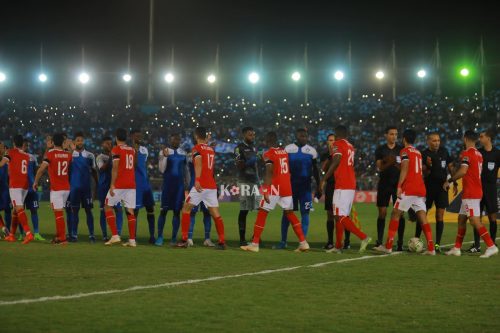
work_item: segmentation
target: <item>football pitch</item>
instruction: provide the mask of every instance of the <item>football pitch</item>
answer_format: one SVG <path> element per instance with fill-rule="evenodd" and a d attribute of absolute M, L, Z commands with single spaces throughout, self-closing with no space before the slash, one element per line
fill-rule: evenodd
<path fill-rule="evenodd" d="M 359 240 L 351 235 L 352 249 L 340 254 L 327 254 L 321 249 L 326 240 L 325 212 L 319 203 L 311 214 L 311 224 L 308 239 L 313 249 L 307 253 L 295 253 L 296 237 L 289 230 L 289 250 L 272 250 L 272 246 L 279 241 L 281 212 L 277 210 L 270 214 L 263 235 L 264 246 L 259 253 L 247 253 L 238 248 L 237 203 L 224 203 L 221 207 L 229 246 L 227 252 L 202 247 L 203 230 L 202 215 L 198 214 L 195 229 L 195 248 L 176 249 L 166 245 L 161 248 L 147 245 L 147 226 L 144 210 L 139 216 L 138 248 L 105 247 L 100 240 L 97 208 L 95 212 L 96 244 L 88 244 L 84 214 L 80 211 L 79 242 L 59 247 L 46 242 L 33 242 L 28 245 L 0 241 L 0 332 L 283 332 L 500 332 L 500 256 L 485 259 L 463 253 L 462 257 L 430 257 L 407 253 L 385 256 L 378 255 L 369 250 L 362 255 L 358 254 Z M 356 204 L 363 231 L 376 238 L 376 207 L 371 204 Z M 41 234 L 50 240 L 55 230 L 54 217 L 44 201 L 40 210 Z M 452 246 L 456 231 L 456 223 L 446 223 L 442 244 Z M 249 213 L 247 236 L 251 236 L 256 213 Z M 405 243 L 414 233 L 415 225 L 407 221 Z M 469 224 L 464 249 L 468 249 L 472 236 L 472 229 Z M 165 229 L 167 239 L 171 235 L 170 212 Z M 212 240 L 216 240 L 215 226 L 212 226 Z M 128 233 L 124 225 L 125 240 Z"/>

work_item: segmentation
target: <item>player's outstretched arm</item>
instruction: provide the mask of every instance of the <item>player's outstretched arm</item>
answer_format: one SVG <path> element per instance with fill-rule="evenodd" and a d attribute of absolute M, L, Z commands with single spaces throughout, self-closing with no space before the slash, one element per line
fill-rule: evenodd
<path fill-rule="evenodd" d="M 38 168 L 32 187 L 34 191 L 37 191 L 38 185 L 38 183 L 40 179 L 49 165 L 47 161 L 43 161 L 39 168 Z"/>

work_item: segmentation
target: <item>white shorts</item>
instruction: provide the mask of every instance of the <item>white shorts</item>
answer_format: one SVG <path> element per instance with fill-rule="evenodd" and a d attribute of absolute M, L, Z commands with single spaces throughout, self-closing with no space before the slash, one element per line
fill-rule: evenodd
<path fill-rule="evenodd" d="M 397 199 L 393 207 L 401 211 L 406 212 L 411 208 L 416 212 L 421 211 L 426 211 L 426 202 L 425 204 L 426 199 L 425 197 L 415 196 L 410 196 L 402 195 L 402 197 Z"/>
<path fill-rule="evenodd" d="M 333 209 L 334 215 L 339 216 L 349 216 L 351 212 L 355 194 L 355 190 L 351 190 L 335 189 L 333 197 Z"/>
<path fill-rule="evenodd" d="M 17 188 L 9 188 L 9 193 L 11 200 L 13 206 L 24 206 L 24 202 L 27 195 L 28 191 L 27 189 Z"/>
<path fill-rule="evenodd" d="M 480 209 L 480 203 L 481 199 L 462 199 L 459 215 L 465 215 L 468 217 L 479 217 L 481 212 Z"/>
<path fill-rule="evenodd" d="M 263 198 L 261 201 L 259 207 L 267 211 L 270 211 L 274 209 L 277 203 L 284 210 L 293 210 L 293 201 L 292 196 L 288 196 L 282 197 L 281 196 L 269 195 L 270 203 L 267 203 Z"/>
<path fill-rule="evenodd" d="M 136 189 L 114 189 L 114 196 L 110 196 L 109 190 L 105 200 L 105 204 L 113 207 L 123 202 L 123 206 L 126 208 L 135 209 L 136 207 Z"/>
<path fill-rule="evenodd" d="M 194 186 L 190 191 L 188 195 L 185 200 L 185 202 L 189 203 L 197 207 L 202 201 L 206 207 L 219 207 L 217 195 L 217 189 L 205 189 L 204 188 L 202 192 L 198 192 Z"/>
<path fill-rule="evenodd" d="M 66 207 L 66 204 L 70 193 L 71 192 L 66 190 L 62 190 L 60 191 L 50 191 L 50 200 L 52 208 L 53 209 L 62 209 Z"/>

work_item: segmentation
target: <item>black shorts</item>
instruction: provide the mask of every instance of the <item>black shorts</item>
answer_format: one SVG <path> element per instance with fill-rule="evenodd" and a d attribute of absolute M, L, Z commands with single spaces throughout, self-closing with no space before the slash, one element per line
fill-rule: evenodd
<path fill-rule="evenodd" d="M 427 210 L 430 210 L 434 203 L 437 209 L 446 209 L 449 205 L 448 194 L 449 193 L 442 188 L 442 183 L 436 183 L 431 185 L 426 183 L 426 204 Z"/>
<path fill-rule="evenodd" d="M 377 191 L 377 207 L 388 207 L 390 199 L 392 198 L 392 202 L 393 204 L 396 202 L 397 198 L 397 186 L 391 186 L 379 185 Z"/>
<path fill-rule="evenodd" d="M 327 184 L 325 191 L 325 199 L 324 206 L 325 211 L 329 211 L 333 212 L 333 198 L 334 190 L 333 186 L 328 186 Z"/>
<path fill-rule="evenodd" d="M 483 187 L 483 196 L 480 203 L 480 208 L 481 212 L 485 211 L 487 214 L 491 214 L 499 212 L 498 211 L 498 198 L 497 193 L 496 184 L 484 184 Z"/>

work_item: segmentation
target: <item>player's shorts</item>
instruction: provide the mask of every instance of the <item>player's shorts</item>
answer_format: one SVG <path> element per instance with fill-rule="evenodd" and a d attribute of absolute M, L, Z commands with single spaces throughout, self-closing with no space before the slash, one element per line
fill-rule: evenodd
<path fill-rule="evenodd" d="M 333 196 L 333 201 L 332 199 L 334 215 L 339 216 L 349 216 L 351 212 L 355 194 L 355 190 L 335 189 Z"/>
<path fill-rule="evenodd" d="M 479 217 L 481 213 L 480 207 L 480 203 L 481 199 L 462 199 L 459 215 L 464 215 L 468 217 Z"/>
<path fill-rule="evenodd" d="M 38 209 L 39 207 L 39 200 L 38 193 L 31 191 L 29 191 L 26 197 L 24 202 L 26 209 Z"/>
<path fill-rule="evenodd" d="M 269 211 L 273 210 L 277 203 L 284 210 L 292 210 L 293 208 L 293 200 L 292 196 L 284 196 L 286 197 L 271 195 L 269 196 L 270 202 L 268 203 L 263 199 L 261 199 L 260 206 L 260 208 L 265 209 L 263 210 Z"/>
<path fill-rule="evenodd" d="M 253 183 L 238 182 L 239 196 L 240 210 L 245 210 L 250 211 L 255 210 L 259 208 L 259 204 L 262 198 L 259 192 L 257 195 L 255 192 L 255 188 L 258 188 L 258 184 Z"/>
<path fill-rule="evenodd" d="M 169 185 L 163 187 L 161 197 L 161 208 L 165 211 L 171 210 L 176 211 L 180 211 L 182 208 L 185 199 L 184 186 L 182 183 L 179 183 L 179 186 L 173 186 Z"/>
<path fill-rule="evenodd" d="M 70 191 L 66 190 L 61 190 L 63 191 L 50 191 L 50 202 L 53 210 L 54 209 L 62 209 L 66 207 L 66 203 L 70 201 L 68 201 L 69 194 L 70 196 Z"/>
<path fill-rule="evenodd" d="M 8 190 L 4 190 L 0 192 L 0 212 L 1 210 L 10 209 L 11 207 L 11 201 L 10 197 L 9 192 Z"/>
<path fill-rule="evenodd" d="M 114 189 L 114 196 L 110 196 L 109 190 L 105 200 L 105 204 L 114 207 L 123 202 L 123 205 L 125 208 L 134 209 L 136 208 L 136 189 Z"/>
<path fill-rule="evenodd" d="M 496 184 L 483 184 L 483 196 L 481 200 L 480 205 L 481 212 L 485 212 L 487 214 L 493 214 L 498 212 L 498 198 L 497 193 Z"/>
<path fill-rule="evenodd" d="M 301 212 L 308 212 L 312 207 L 312 196 L 311 187 L 310 185 L 308 186 L 292 187 L 292 190 L 293 210 L 298 212 L 299 208 Z"/>
<path fill-rule="evenodd" d="M 388 207 L 391 199 L 393 204 L 396 202 L 397 198 L 397 185 L 393 186 L 380 184 L 379 185 L 377 189 L 377 207 Z"/>
<path fill-rule="evenodd" d="M 24 206 L 24 202 L 26 197 L 28 193 L 28 189 L 16 188 L 9 188 L 9 193 L 11 200 L 13 206 Z"/>
<path fill-rule="evenodd" d="M 200 209 L 203 213 L 208 212 L 208 210 L 204 203 L 202 201 L 200 204 L 192 208 L 191 213 L 196 213 L 200 211 Z"/>
<path fill-rule="evenodd" d="M 324 207 L 325 211 L 328 211 L 333 212 L 333 200 L 334 190 L 333 186 L 329 186 L 327 183 L 325 190 L 325 198 Z"/>
<path fill-rule="evenodd" d="M 426 210 L 425 197 L 417 196 L 408 196 L 403 194 L 402 197 L 397 199 L 394 205 L 394 208 L 404 212 L 408 212 L 411 208 L 412 209 L 416 212 L 422 211 L 426 212 Z"/>
<path fill-rule="evenodd" d="M 142 208 L 145 207 L 154 207 L 155 203 L 152 190 L 150 188 L 146 190 L 136 190 L 136 209 Z"/>
<path fill-rule="evenodd" d="M 434 184 L 426 184 L 426 204 L 427 210 L 430 210 L 434 202 L 436 208 L 441 209 L 446 209 L 449 205 L 448 196 L 448 192 L 442 188 L 442 183 L 436 183 Z"/>
<path fill-rule="evenodd" d="M 201 192 L 199 192 L 193 187 L 189 193 L 185 201 L 197 207 L 202 201 L 208 208 L 213 207 L 219 207 L 217 195 L 217 189 L 205 189 Z"/>
<path fill-rule="evenodd" d="M 91 190 L 90 188 L 72 188 L 70 191 L 69 201 L 72 208 L 80 208 L 80 206 L 83 208 L 93 208 L 93 200 Z"/>

